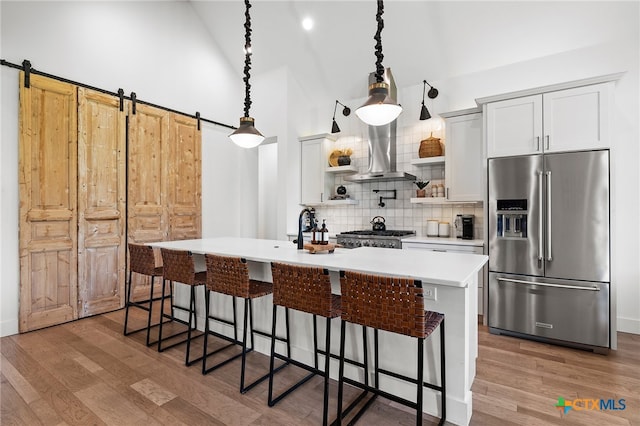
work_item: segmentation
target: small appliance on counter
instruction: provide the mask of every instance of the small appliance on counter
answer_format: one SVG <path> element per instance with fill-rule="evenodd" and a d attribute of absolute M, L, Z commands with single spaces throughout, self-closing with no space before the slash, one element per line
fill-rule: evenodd
<path fill-rule="evenodd" d="M 462 214 L 457 214 L 454 223 L 455 230 L 455 234 L 456 238 L 462 238 L 463 233 L 462 228 Z"/>
<path fill-rule="evenodd" d="M 462 215 L 461 221 L 462 225 L 462 239 L 466 239 L 471 240 L 474 238 L 474 215 Z"/>
<path fill-rule="evenodd" d="M 427 230 L 426 232 L 428 237 L 436 237 L 438 236 L 439 226 L 439 222 L 436 220 L 427 220 Z"/>

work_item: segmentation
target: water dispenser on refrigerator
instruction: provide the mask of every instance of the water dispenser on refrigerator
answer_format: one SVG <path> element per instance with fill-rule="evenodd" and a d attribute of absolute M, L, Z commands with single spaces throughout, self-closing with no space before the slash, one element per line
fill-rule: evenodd
<path fill-rule="evenodd" d="M 502 238 L 518 238 L 527 239 L 527 199 L 499 199 L 497 202 L 497 237 Z"/>

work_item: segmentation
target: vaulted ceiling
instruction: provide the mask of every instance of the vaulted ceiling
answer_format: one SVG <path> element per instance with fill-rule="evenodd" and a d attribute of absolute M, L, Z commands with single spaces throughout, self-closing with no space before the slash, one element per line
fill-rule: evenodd
<path fill-rule="evenodd" d="M 536 1 L 414 1 L 386 0 L 382 38 L 385 66 L 392 69 L 398 87 L 421 84 L 422 80 L 433 81 L 476 72 L 627 37 L 638 28 L 637 4 L 633 2 L 587 1 L 548 2 Z M 376 29 L 376 4 L 374 0 L 346 1 L 277 1 L 253 0 L 251 9 L 253 33 L 253 76 L 285 66 L 310 96 L 326 96 L 330 98 L 351 99 L 366 96 L 367 75 L 374 70 L 374 36 Z M 192 1 L 192 5 L 233 67 L 241 73 L 243 65 L 244 5 L 243 0 L 221 1 Z M 311 17 L 316 24 L 309 32 L 302 29 L 301 22 L 304 17 Z"/>

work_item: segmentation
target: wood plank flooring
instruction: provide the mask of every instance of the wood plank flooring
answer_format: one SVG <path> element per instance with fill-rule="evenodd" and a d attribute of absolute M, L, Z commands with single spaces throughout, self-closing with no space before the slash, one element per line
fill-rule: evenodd
<path fill-rule="evenodd" d="M 143 332 L 125 337 L 121 334 L 125 311 L 121 310 L 29 333 L 5 337 L 0 340 L 0 425 L 287 425 L 320 424 L 322 417 L 322 379 L 315 378 L 271 409 L 267 405 L 267 381 L 242 396 L 238 391 L 240 363 L 235 362 L 205 376 L 201 376 L 200 363 L 188 368 L 184 366 L 184 346 L 179 346 L 161 353 L 143 344 Z M 473 387 L 473 425 L 640 425 L 640 335 L 619 333 L 619 349 L 605 356 L 583 351 L 490 334 L 486 327 L 480 326 L 477 374 Z M 361 425 L 410 425 L 415 423 L 414 413 L 380 398 L 360 420 Z M 571 410 L 564 416 L 556 406 L 559 396 L 570 402 L 580 398 L 625 400 L 626 410 Z M 268 371 L 268 357 L 253 352 L 249 357 L 247 381 Z M 302 376 L 304 372 L 295 368 L 285 368 L 277 378 L 282 384 Z M 335 410 L 336 383 L 332 383 L 330 410 Z M 437 419 L 427 416 L 423 424 L 437 424 Z M 135 327 L 144 320 L 134 315 L 131 325 Z M 351 391 L 344 396 L 348 401 L 356 392 Z M 201 346 L 195 344 L 194 355 L 201 351 Z"/>

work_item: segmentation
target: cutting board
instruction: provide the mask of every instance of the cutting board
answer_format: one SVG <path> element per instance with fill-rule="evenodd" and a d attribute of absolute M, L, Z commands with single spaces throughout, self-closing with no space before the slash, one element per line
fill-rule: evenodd
<path fill-rule="evenodd" d="M 321 252 L 326 251 L 329 253 L 333 253 L 336 247 L 336 244 L 330 243 L 329 243 L 325 245 L 317 244 L 305 243 L 303 247 L 307 250 L 312 254 L 318 253 Z"/>

